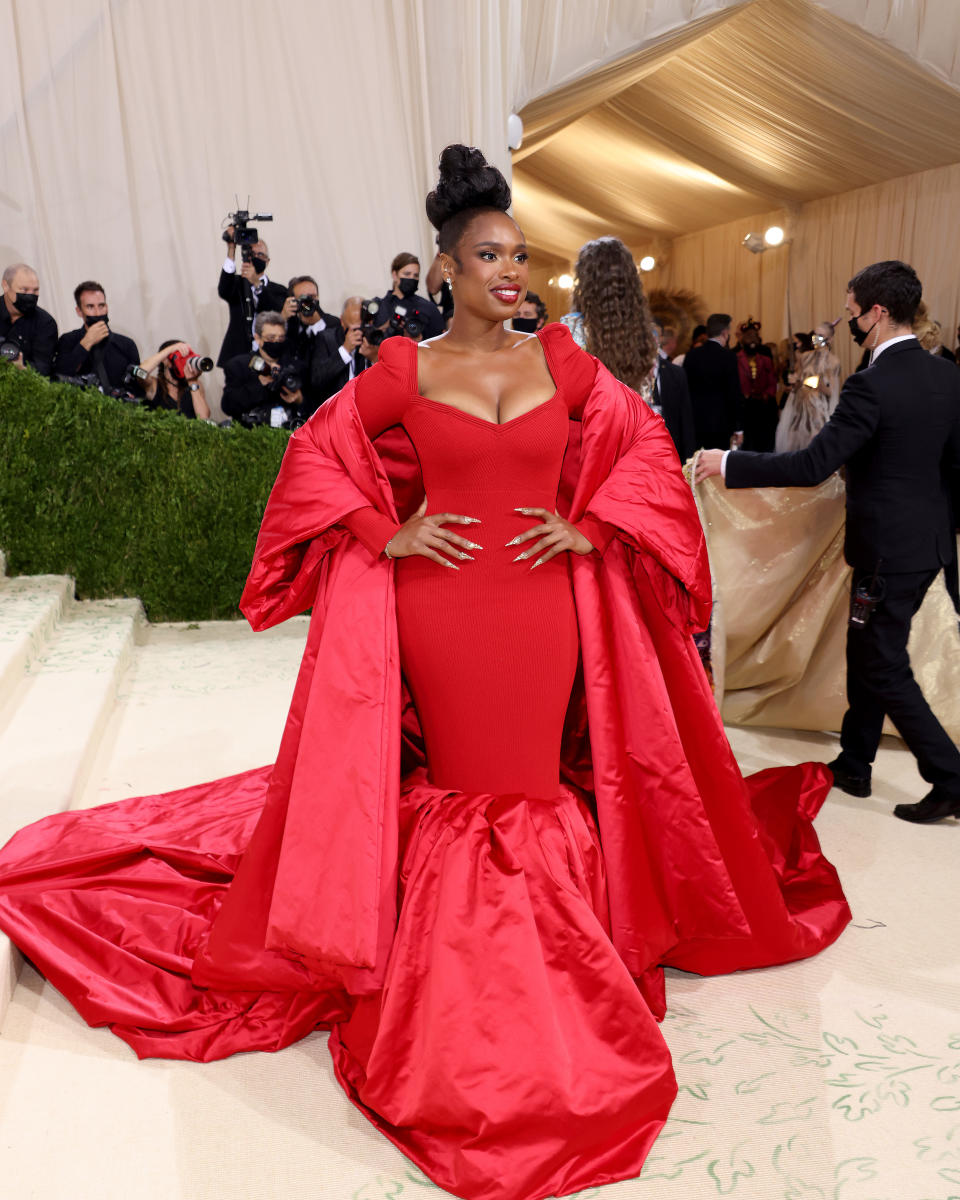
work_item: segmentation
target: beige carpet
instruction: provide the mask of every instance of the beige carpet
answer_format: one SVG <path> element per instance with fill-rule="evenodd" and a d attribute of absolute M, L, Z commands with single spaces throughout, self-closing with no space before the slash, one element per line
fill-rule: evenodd
<path fill-rule="evenodd" d="M 742 1200 L 958 1200 L 960 1196 L 960 977 L 957 897 L 960 825 L 914 828 L 891 818 L 892 804 L 924 793 L 909 755 L 891 740 L 880 753 L 874 798 L 859 802 L 834 791 L 818 823 L 821 837 L 847 888 L 856 921 L 836 946 L 809 963 L 712 980 L 669 974 L 670 1014 L 662 1027 L 673 1052 L 682 1092 L 641 1179 L 581 1193 L 599 1200 L 688 1200 L 729 1195 Z M 442 1195 L 356 1113 L 334 1081 L 323 1034 L 276 1055 L 252 1054 L 209 1065 L 154 1061 L 143 1063 L 107 1031 L 89 1029 L 52 988 L 27 967 L 15 992 L 0 1040 L 0 1196 L 49 1200 L 421 1200 Z M 137 649 L 81 803 L 90 804 L 181 786 L 272 760 L 304 637 L 302 621 L 259 637 L 231 625 L 153 628 Z M 734 747 L 746 770 L 835 754 L 834 738 L 751 729 L 730 731 Z"/>

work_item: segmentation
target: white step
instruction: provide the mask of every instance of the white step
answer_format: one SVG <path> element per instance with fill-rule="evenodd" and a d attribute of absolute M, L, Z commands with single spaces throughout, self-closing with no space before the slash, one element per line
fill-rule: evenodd
<path fill-rule="evenodd" d="M 47 815 L 68 810 L 81 793 L 116 698 L 118 687 L 132 656 L 138 632 L 144 621 L 141 604 L 135 600 L 88 601 L 72 605 L 39 654 L 29 659 L 23 678 L 11 699 L 4 728 L 0 729 L 0 846 L 20 828 Z M 7 939 L 0 934 L 0 1027 L 18 970 L 19 957 Z"/>
<path fill-rule="evenodd" d="M 8 579 L 0 577 L 0 714 L 9 702 L 29 666 L 42 652 L 56 626 L 73 603 L 74 583 L 68 576 L 24 576 Z"/>

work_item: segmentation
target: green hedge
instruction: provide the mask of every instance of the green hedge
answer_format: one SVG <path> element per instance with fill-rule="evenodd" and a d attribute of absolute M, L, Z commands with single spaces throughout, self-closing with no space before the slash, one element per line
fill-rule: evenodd
<path fill-rule="evenodd" d="M 150 412 L 91 391 L 49 382 L 34 373 L 2 365 L 0 369 L 0 541 L 11 574 L 68 574 L 75 577 L 80 598 L 140 597 L 151 620 L 166 621 L 232 618 L 238 615 L 237 605 L 248 570 L 261 517 L 289 435 L 276 429 L 221 428 L 164 412 Z"/>

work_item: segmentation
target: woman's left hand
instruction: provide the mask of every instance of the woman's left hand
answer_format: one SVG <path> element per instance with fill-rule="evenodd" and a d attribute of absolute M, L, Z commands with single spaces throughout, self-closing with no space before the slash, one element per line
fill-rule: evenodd
<path fill-rule="evenodd" d="M 537 539 L 534 544 L 519 554 L 514 561 L 524 561 L 537 555 L 531 569 L 566 551 L 571 551 L 579 555 L 588 555 L 594 548 L 591 542 L 572 524 L 555 512 L 540 507 L 521 507 L 514 510 L 524 515 L 541 518 L 541 523 L 518 535 L 505 545 L 511 546 Z"/>

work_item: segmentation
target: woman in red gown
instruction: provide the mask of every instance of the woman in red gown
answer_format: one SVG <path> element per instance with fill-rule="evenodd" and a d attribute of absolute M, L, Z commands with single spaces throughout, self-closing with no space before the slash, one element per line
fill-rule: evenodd
<path fill-rule="evenodd" d="M 91 1023 L 108 1024 L 140 1054 L 205 1060 L 248 1049 L 273 1049 L 327 1026 L 335 1071 L 354 1104 L 438 1184 L 466 1200 L 534 1200 L 637 1175 L 677 1092 L 668 1051 L 655 1022 L 664 1013 L 662 963 L 709 974 L 811 955 L 838 936 L 850 914 L 810 824 L 831 782 L 815 764 L 740 778 L 689 634 L 706 623 L 710 587 L 702 531 L 663 422 L 556 325 L 531 337 L 503 327 L 526 295 L 526 252 L 504 179 L 475 150 L 448 146 L 428 207 L 457 306 L 450 332 L 420 347 L 401 337 L 383 343 L 379 360 L 293 436 L 268 506 L 241 607 L 258 629 L 312 606 L 311 630 L 276 765 L 193 789 L 50 818 L 19 833 L 0 855 L 0 924 Z"/>

